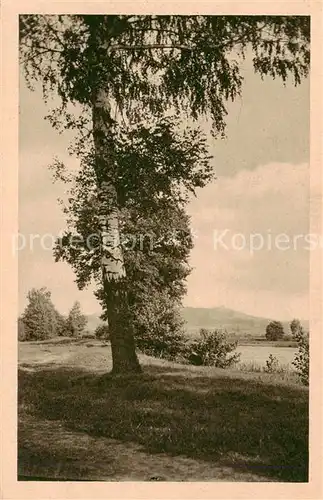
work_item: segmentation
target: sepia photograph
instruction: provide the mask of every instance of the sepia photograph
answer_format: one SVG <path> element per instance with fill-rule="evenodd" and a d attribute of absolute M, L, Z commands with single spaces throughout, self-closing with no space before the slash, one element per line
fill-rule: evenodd
<path fill-rule="evenodd" d="M 19 13 L 18 229 L 10 241 L 18 266 L 18 309 L 16 315 L 17 372 L 17 482 L 163 482 L 306 483 L 310 482 L 310 345 L 312 341 L 311 256 L 322 251 L 323 237 L 311 225 L 313 206 L 321 208 L 321 183 L 311 181 L 310 151 L 311 17 L 307 15 L 138 14 L 54 13 Z"/>

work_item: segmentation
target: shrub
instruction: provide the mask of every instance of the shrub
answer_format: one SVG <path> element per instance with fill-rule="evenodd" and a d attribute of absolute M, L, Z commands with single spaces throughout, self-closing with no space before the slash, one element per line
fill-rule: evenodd
<path fill-rule="evenodd" d="M 274 341 L 282 339 L 284 336 L 284 331 L 282 323 L 278 321 L 272 321 L 267 325 L 266 330 L 266 339 L 269 340 Z"/>
<path fill-rule="evenodd" d="M 295 367 L 300 380 L 304 385 L 309 385 L 309 332 L 305 332 L 299 320 L 294 319 L 291 323 L 290 326 L 292 334 L 298 345 L 298 350 L 292 363 Z"/>
<path fill-rule="evenodd" d="M 109 328 L 107 323 L 103 323 L 98 326 L 97 327 L 94 332 L 94 336 L 98 339 L 107 340 L 109 339 Z"/>
<path fill-rule="evenodd" d="M 187 359 L 190 364 L 196 365 L 213 366 L 223 368 L 227 368 L 238 362 L 240 358 L 240 353 L 234 353 L 237 346 L 237 342 L 228 342 L 225 333 L 217 330 L 209 331 L 205 329 L 200 329 L 200 337 L 191 343 L 186 355 Z"/>
<path fill-rule="evenodd" d="M 264 369 L 265 372 L 270 373 L 277 372 L 279 368 L 279 362 L 277 358 L 271 354 L 270 354 L 268 359 L 266 361 L 266 366 Z"/>

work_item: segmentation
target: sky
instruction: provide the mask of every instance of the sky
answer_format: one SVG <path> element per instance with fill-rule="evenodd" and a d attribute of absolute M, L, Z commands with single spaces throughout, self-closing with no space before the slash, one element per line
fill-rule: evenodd
<path fill-rule="evenodd" d="M 209 139 L 210 151 L 217 179 L 205 188 L 199 190 L 188 206 L 195 245 L 189 261 L 193 269 L 187 283 L 189 289 L 183 305 L 197 307 L 226 307 L 254 315 L 281 320 L 288 320 L 294 317 L 305 319 L 309 318 L 309 245 L 305 242 L 309 231 L 309 197 L 316 194 L 309 191 L 309 80 L 295 88 L 290 80 L 284 88 L 281 80 L 262 79 L 253 72 L 251 60 L 247 58 L 241 70 L 244 77 L 242 96 L 233 103 L 228 103 L 226 139 Z M 57 198 L 64 195 L 64 186 L 53 183 L 48 166 L 56 155 L 71 168 L 75 168 L 77 161 L 68 156 L 67 149 L 71 137 L 66 133 L 60 135 L 43 119 L 48 110 L 43 102 L 40 91 L 30 92 L 21 78 L 20 94 L 19 161 L 19 238 L 17 246 L 19 265 L 19 310 L 23 310 L 26 304 L 26 294 L 30 288 L 45 286 L 51 290 L 53 302 L 64 315 L 78 299 L 87 314 L 100 313 L 100 307 L 93 295 L 93 287 L 79 292 L 74 281 L 74 275 L 68 264 L 54 261 L 51 248 L 53 238 L 66 226 Z"/>

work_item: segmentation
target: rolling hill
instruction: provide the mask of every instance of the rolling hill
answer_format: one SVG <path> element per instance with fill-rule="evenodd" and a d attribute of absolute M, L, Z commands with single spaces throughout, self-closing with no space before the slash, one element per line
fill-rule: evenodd
<path fill-rule="evenodd" d="M 194 335 L 200 328 L 215 329 L 223 329 L 241 336 L 248 335 L 255 337 L 260 337 L 265 335 L 266 326 L 273 319 L 254 316 L 223 307 L 207 308 L 184 307 L 182 313 L 183 317 L 186 322 L 186 327 L 187 333 Z M 92 314 L 87 316 L 88 320 L 87 330 L 94 331 L 96 327 L 102 323 L 98 315 Z M 284 327 L 285 333 L 289 333 L 289 322 L 282 322 Z M 303 326 L 308 329 L 308 321 L 302 321 Z"/>
<path fill-rule="evenodd" d="M 257 317 L 234 310 L 223 307 L 209 308 L 199 308 L 187 307 L 183 309 L 183 316 L 187 325 L 187 332 L 194 335 L 200 328 L 213 329 L 220 329 L 225 330 L 229 333 L 233 333 L 239 335 L 249 335 L 253 337 L 260 337 L 265 335 L 266 327 L 271 320 L 270 318 Z M 283 322 L 284 329 L 286 333 L 289 333 L 289 326 L 288 322 Z"/>

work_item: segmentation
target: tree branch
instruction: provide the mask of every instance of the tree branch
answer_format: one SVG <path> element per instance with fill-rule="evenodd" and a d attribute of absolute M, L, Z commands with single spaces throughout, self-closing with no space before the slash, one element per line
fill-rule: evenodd
<path fill-rule="evenodd" d="M 172 45 L 154 44 L 150 44 L 148 45 L 113 45 L 109 47 L 109 51 L 116 50 L 136 50 L 155 49 L 175 49 L 192 51 L 194 48 L 182 45 Z"/>
<path fill-rule="evenodd" d="M 178 32 L 177 32 L 173 30 L 164 29 L 160 28 L 161 29 L 157 28 L 149 27 L 151 28 L 132 28 L 133 31 L 148 32 L 155 31 L 153 32 L 163 33 L 167 33 L 172 34 L 178 36 Z"/>
<path fill-rule="evenodd" d="M 44 19 L 48 29 L 49 29 L 58 43 L 65 49 L 65 46 L 61 39 L 59 37 L 57 32 L 51 25 L 47 19 L 45 15 L 44 18 Z"/>
<path fill-rule="evenodd" d="M 64 51 L 39 45 L 36 47 L 32 45 L 28 45 L 27 43 L 22 43 L 21 41 L 21 46 L 32 50 L 32 49 L 36 50 L 40 49 L 44 52 L 39 52 L 39 54 L 45 53 L 46 52 L 57 53 L 62 54 L 63 52 Z"/>

